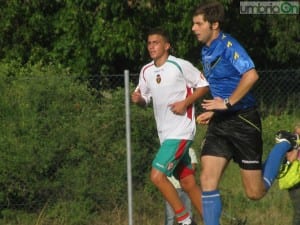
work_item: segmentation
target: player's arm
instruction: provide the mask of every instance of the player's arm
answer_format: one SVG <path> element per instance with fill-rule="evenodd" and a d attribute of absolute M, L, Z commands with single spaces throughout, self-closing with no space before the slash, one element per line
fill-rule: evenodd
<path fill-rule="evenodd" d="M 254 69 L 251 69 L 245 73 L 243 75 L 238 86 L 237 87 L 229 98 L 229 102 L 232 106 L 233 105 L 243 98 L 250 90 L 254 85 L 259 78 L 257 71 L 253 68 Z"/>
<path fill-rule="evenodd" d="M 173 113 L 180 115 L 184 115 L 186 111 L 187 108 L 191 105 L 198 99 L 204 96 L 209 91 L 209 87 L 207 86 L 203 87 L 195 88 L 193 94 L 189 96 L 185 99 L 181 101 L 177 102 L 174 103 L 169 105 Z"/>
<path fill-rule="evenodd" d="M 240 82 L 236 88 L 233 92 L 228 98 L 230 106 L 231 105 L 233 105 L 240 101 L 250 90 L 254 85 L 259 78 L 258 74 L 256 70 L 253 62 L 243 47 L 238 43 L 234 43 L 234 47 L 229 47 L 227 48 L 228 56 L 228 60 L 230 60 L 232 64 L 232 65 L 236 70 L 240 72 L 241 76 Z M 225 107 L 226 110 L 229 107 Z"/>
<path fill-rule="evenodd" d="M 194 104 L 195 101 L 204 96 L 204 95 L 208 93 L 209 89 L 209 87 L 207 86 L 203 86 L 205 87 L 201 87 L 195 88 L 193 94 L 189 96 L 184 100 L 185 106 L 186 108 L 193 104 Z"/>
<path fill-rule="evenodd" d="M 193 93 L 183 100 L 172 104 L 170 105 L 171 109 L 175 114 L 184 115 L 188 107 L 193 104 L 200 98 L 204 96 L 209 90 L 209 85 L 202 73 L 195 67 L 189 62 L 185 60 L 181 60 L 181 65 L 183 72 L 183 76 L 184 76 L 187 83 L 187 86 L 192 87 L 193 87 Z"/>
<path fill-rule="evenodd" d="M 239 84 L 238 85 L 229 98 L 228 98 L 230 105 L 233 105 L 239 101 L 248 93 L 255 83 L 259 78 L 257 71 L 253 68 L 243 74 Z M 211 100 L 207 100 L 205 99 L 201 105 L 205 110 L 224 110 L 228 109 L 224 102 L 224 99 L 220 98 L 221 97 L 217 97 Z"/>

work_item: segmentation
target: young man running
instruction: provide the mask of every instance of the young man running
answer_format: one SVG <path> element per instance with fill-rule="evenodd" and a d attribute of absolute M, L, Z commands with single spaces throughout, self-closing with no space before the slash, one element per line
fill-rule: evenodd
<path fill-rule="evenodd" d="M 182 188 L 189 196 L 193 204 L 201 215 L 202 210 L 200 189 L 195 180 L 194 173 L 188 151 L 194 138 L 196 127 L 193 103 L 208 92 L 208 83 L 199 70 L 194 67 L 191 63 L 185 60 L 169 55 L 169 51 L 171 47 L 168 36 L 162 29 L 154 29 L 148 35 L 147 48 L 152 61 L 144 66 L 141 70 L 137 89 L 132 94 L 132 101 L 141 106 L 146 106 L 152 98 L 157 130 L 161 145 L 155 158 L 152 163 L 151 180 L 171 206 L 179 224 L 184 225 L 195 224 L 191 219 L 189 214 L 179 197 L 175 188 L 166 177 L 173 175 L 179 180 Z"/>

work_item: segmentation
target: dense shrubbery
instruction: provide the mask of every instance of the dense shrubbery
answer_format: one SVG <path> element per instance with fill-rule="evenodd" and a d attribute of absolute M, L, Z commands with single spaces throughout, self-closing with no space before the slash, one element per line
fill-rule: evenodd
<path fill-rule="evenodd" d="M 46 202 L 54 208 L 61 208 L 68 201 L 71 209 L 72 202 L 76 205 L 84 205 L 86 210 L 91 213 L 97 211 L 102 207 L 109 208 L 116 204 L 122 204 L 127 197 L 124 191 L 127 189 L 124 97 L 124 90 L 106 91 L 100 100 L 96 91 L 87 89 L 87 85 L 76 82 L 65 72 L 51 67 L 42 69 L 37 66 L 22 68 L 12 64 L 5 64 L 1 66 L 0 85 L 1 89 L 0 104 L 1 115 L 0 138 L 0 209 L 35 211 L 41 209 Z M 152 115 L 151 109 L 145 109 L 134 114 L 137 118 L 133 118 L 132 124 L 133 160 L 133 180 L 136 188 L 141 188 L 145 182 L 153 152 L 153 143 L 157 143 L 156 133 Z"/>
<path fill-rule="evenodd" d="M 14 221 L 19 214 L 28 219 L 30 214 L 42 211 L 48 221 L 57 221 L 53 224 L 83 225 L 87 224 L 103 211 L 126 206 L 127 200 L 126 140 L 125 125 L 124 89 L 108 90 L 99 92 L 89 88 L 87 84 L 80 83 L 65 71 L 51 66 L 45 68 L 38 65 L 22 67 L 16 62 L 0 64 L 0 87 L 1 91 L 0 100 L 0 115 L 1 119 L 0 132 L 0 208 L 3 221 Z M 150 182 L 148 177 L 152 159 L 159 145 L 151 107 L 142 109 L 132 105 L 131 110 L 132 171 L 134 192 L 139 193 L 148 199 L 158 196 L 158 192 Z M 292 124 L 296 118 L 300 118 L 298 111 L 287 114 L 266 117 L 264 121 L 264 133 L 267 152 L 274 143 L 274 132 L 280 128 L 291 129 Z M 194 145 L 197 150 L 203 137 L 204 129 L 199 129 Z M 136 199 L 137 204 L 148 204 Z"/>

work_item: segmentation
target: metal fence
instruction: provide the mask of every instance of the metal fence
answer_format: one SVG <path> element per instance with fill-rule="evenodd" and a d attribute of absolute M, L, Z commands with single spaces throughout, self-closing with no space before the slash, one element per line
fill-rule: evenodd
<path fill-rule="evenodd" d="M 269 111 L 266 109 L 271 109 L 275 110 L 279 112 L 286 109 L 299 109 L 300 105 L 300 69 L 295 69 L 293 70 L 269 70 L 259 71 L 260 78 L 256 86 L 254 87 L 253 92 L 258 100 L 260 108 L 264 111 Z"/>
<path fill-rule="evenodd" d="M 296 109 L 300 107 L 300 69 L 291 69 L 287 70 L 258 70 L 260 78 L 253 88 L 253 93 L 258 101 L 258 105 L 263 113 L 266 112 L 274 111 L 279 113 L 287 109 L 292 110 Z M 114 75 L 99 75 L 100 86 L 101 90 L 109 89 L 113 89 L 117 87 L 124 87 L 124 74 L 116 74 Z M 130 73 L 130 81 L 133 86 L 138 83 L 138 78 L 139 74 L 135 73 Z"/>
<path fill-rule="evenodd" d="M 260 111 L 265 112 L 269 112 L 270 109 L 276 110 L 278 112 L 288 109 L 294 110 L 295 109 L 300 109 L 300 69 L 293 69 L 289 70 L 270 70 L 258 71 L 260 76 L 259 80 L 253 89 L 253 91 L 258 101 L 260 107 Z M 91 82 L 97 82 L 97 88 L 102 91 L 109 90 L 113 90 L 119 87 L 124 88 L 124 74 L 116 74 L 114 75 L 95 75 L 91 76 Z M 9 202 L 9 206 L 12 208 L 18 208 L 22 207 L 27 208 L 33 207 L 26 202 L 21 202 L 13 203 Z M 130 73 L 130 82 L 132 85 L 132 89 L 138 82 L 138 78 L 139 74 L 135 73 Z M 39 205 L 44 203 L 43 200 L 37 199 L 32 203 Z M 26 78 L 23 82 L 32 82 L 31 78 Z M 3 208 L 7 207 L 7 205 L 0 205 Z M 53 89 L 53 95 L 57 93 Z M 54 200 L 57 196 L 53 197 Z M 52 194 L 56 196 L 56 193 Z M 51 199 L 48 200 L 51 202 Z"/>

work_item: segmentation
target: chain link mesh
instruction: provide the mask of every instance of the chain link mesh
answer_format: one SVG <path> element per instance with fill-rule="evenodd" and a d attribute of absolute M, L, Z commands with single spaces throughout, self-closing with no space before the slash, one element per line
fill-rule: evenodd
<path fill-rule="evenodd" d="M 256 98 L 261 112 L 265 113 L 269 113 L 271 111 L 277 113 L 281 112 L 287 109 L 292 110 L 299 108 L 300 98 L 300 69 L 291 69 L 287 70 L 259 70 L 258 73 L 260 78 L 253 88 L 252 91 Z M 101 90 L 109 89 L 113 89 L 117 87 L 123 87 L 124 83 L 124 74 L 116 74 L 112 75 L 100 75 L 100 86 Z M 130 76 L 130 80 L 134 87 L 138 82 L 138 78 L 139 74 L 133 72 Z"/>

